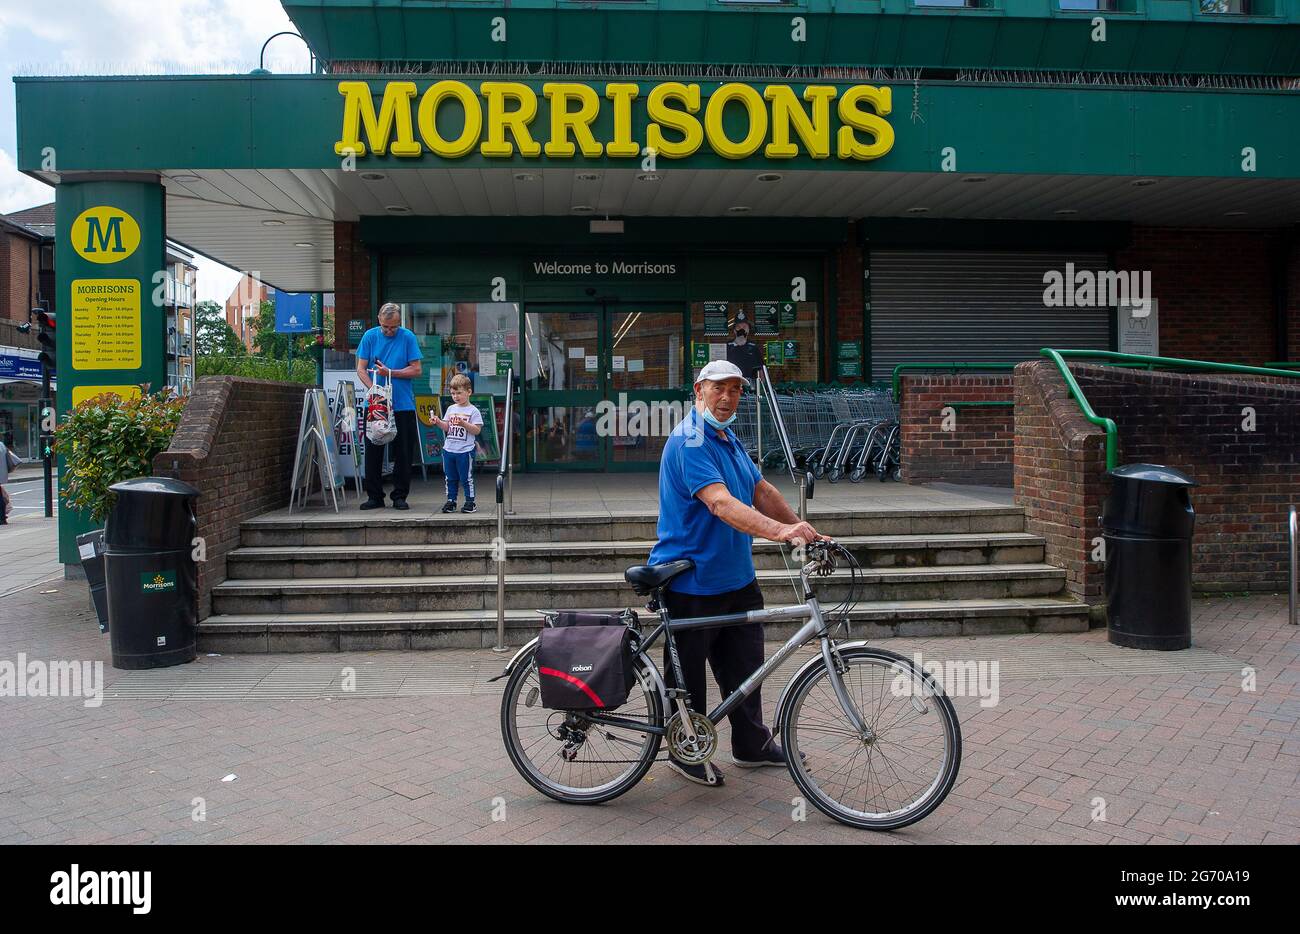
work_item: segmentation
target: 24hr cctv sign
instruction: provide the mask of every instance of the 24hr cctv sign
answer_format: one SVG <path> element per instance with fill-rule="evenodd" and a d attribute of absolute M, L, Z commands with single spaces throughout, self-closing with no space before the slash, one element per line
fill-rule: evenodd
<path fill-rule="evenodd" d="M 338 156 L 390 155 L 416 159 L 427 153 L 443 159 L 458 159 L 475 152 L 486 158 L 528 157 L 636 159 L 648 154 L 665 159 L 686 159 L 705 147 L 725 159 L 745 159 L 761 151 L 766 159 L 792 159 L 803 153 L 814 159 L 872 160 L 887 154 L 894 144 L 894 130 L 884 118 L 893 108 L 889 87 L 808 85 L 799 93 L 784 83 L 757 87 L 738 82 L 724 83 L 705 98 L 700 84 L 669 81 L 644 88 L 638 83 L 605 83 L 602 94 L 586 83 L 546 82 L 540 96 L 548 102 L 549 118 L 539 122 L 539 95 L 532 87 L 519 82 L 485 81 L 475 87 L 458 80 L 434 82 L 421 93 L 413 81 L 386 81 L 376 109 L 375 91 L 366 81 L 341 81 L 337 88 L 344 99 L 341 136 L 334 148 Z M 647 118 L 643 134 L 634 133 L 633 104 L 643 99 Z M 732 115 L 729 129 L 724 124 L 724 112 Z M 606 128 L 598 139 L 595 124 Z"/>

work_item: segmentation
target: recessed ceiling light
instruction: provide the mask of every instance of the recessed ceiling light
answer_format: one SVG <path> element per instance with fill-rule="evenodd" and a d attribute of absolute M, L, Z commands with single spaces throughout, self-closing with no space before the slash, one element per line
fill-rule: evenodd
<path fill-rule="evenodd" d="M 406 214 L 411 212 L 411 210 L 408 206 L 402 205 L 387 205 L 384 209 L 390 213 L 397 214 Z"/>
<path fill-rule="evenodd" d="M 1233 217 L 1246 216 L 1248 212 L 1239 210 L 1225 212 L 1224 217 Z"/>
<path fill-rule="evenodd" d="M 199 181 L 200 179 L 199 175 L 184 173 L 171 175 L 171 180 L 182 183 L 190 183 Z"/>
<path fill-rule="evenodd" d="M 736 205 L 727 208 L 727 213 L 735 215 L 741 215 L 750 213 L 752 209 L 748 206 Z"/>
<path fill-rule="evenodd" d="M 657 182 L 661 180 L 662 176 L 653 172 L 641 172 L 636 177 L 638 181 Z"/>
<path fill-rule="evenodd" d="M 300 241 L 302 242 L 295 242 L 295 247 L 306 248 L 314 247 L 314 243 L 310 242 Z"/>
<path fill-rule="evenodd" d="M 538 178 L 536 174 L 525 172 L 519 172 L 514 174 L 514 180 L 520 182 L 529 182 L 534 181 Z"/>
<path fill-rule="evenodd" d="M 988 176 L 978 175 L 970 175 L 962 178 L 962 182 L 967 183 L 981 183 L 988 180 Z"/>
<path fill-rule="evenodd" d="M 920 206 L 907 209 L 907 214 L 923 214 L 929 212 L 929 208 L 925 207 L 918 207 Z"/>
<path fill-rule="evenodd" d="M 262 226 L 272 227 L 283 226 L 285 225 L 285 221 L 278 219 L 268 219 L 262 221 Z"/>
<path fill-rule="evenodd" d="M 1059 209 L 1054 211 L 1054 214 L 1061 216 L 1075 215 L 1078 213 L 1077 209 Z"/>
<path fill-rule="evenodd" d="M 755 178 L 759 182 L 770 183 L 779 181 L 784 177 L 778 173 L 762 173 Z"/>
<path fill-rule="evenodd" d="M 1152 178 L 1140 178 L 1132 181 L 1131 184 L 1134 187 L 1148 187 L 1157 183 L 1157 180 Z"/>
<path fill-rule="evenodd" d="M 384 180 L 387 174 L 379 172 L 369 171 L 360 174 L 360 176 L 363 180 L 374 181 Z"/>
<path fill-rule="evenodd" d="M 594 213 L 595 209 L 589 205 L 575 205 L 571 207 L 571 213 L 578 214 L 589 214 Z"/>
<path fill-rule="evenodd" d="M 579 172 L 575 174 L 578 181 L 594 181 L 598 180 L 602 177 L 599 173 L 591 172 Z"/>

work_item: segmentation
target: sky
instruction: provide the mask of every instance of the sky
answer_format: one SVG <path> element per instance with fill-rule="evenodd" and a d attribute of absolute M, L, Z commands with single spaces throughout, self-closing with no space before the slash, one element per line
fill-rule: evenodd
<path fill-rule="evenodd" d="M 262 43 L 275 32 L 294 28 L 276 0 L 7 0 L 0 0 L 0 215 L 54 200 L 54 188 L 20 173 L 16 167 L 16 144 L 14 75 L 205 74 L 246 73 L 256 67 Z M 197 299 L 224 302 L 239 280 L 239 272 L 198 256 Z M 266 67 L 277 73 L 301 73 L 309 70 L 309 56 L 304 44 L 292 36 L 276 38 L 266 51 Z"/>

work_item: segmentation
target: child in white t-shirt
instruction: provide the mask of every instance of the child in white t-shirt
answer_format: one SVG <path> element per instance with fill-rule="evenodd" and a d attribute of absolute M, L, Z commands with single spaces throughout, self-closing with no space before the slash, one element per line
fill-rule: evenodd
<path fill-rule="evenodd" d="M 477 435 L 482 431 L 483 417 L 479 410 L 468 402 L 471 388 L 470 380 L 464 374 L 458 374 L 450 380 L 450 391 L 453 401 L 441 418 L 433 416 L 433 424 L 444 431 L 443 461 L 447 501 L 441 511 L 445 513 L 455 512 L 458 488 L 464 486 L 465 504 L 460 510 L 463 514 L 477 512 L 473 471 Z"/>

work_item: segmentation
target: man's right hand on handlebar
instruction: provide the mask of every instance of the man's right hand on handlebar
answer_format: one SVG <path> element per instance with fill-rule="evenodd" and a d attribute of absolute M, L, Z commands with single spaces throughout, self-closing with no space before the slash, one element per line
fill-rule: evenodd
<path fill-rule="evenodd" d="M 830 538 L 817 532 L 811 524 L 805 521 L 788 524 L 783 526 L 777 540 L 787 544 L 802 546 L 810 542 L 818 540 L 826 540 Z"/>

